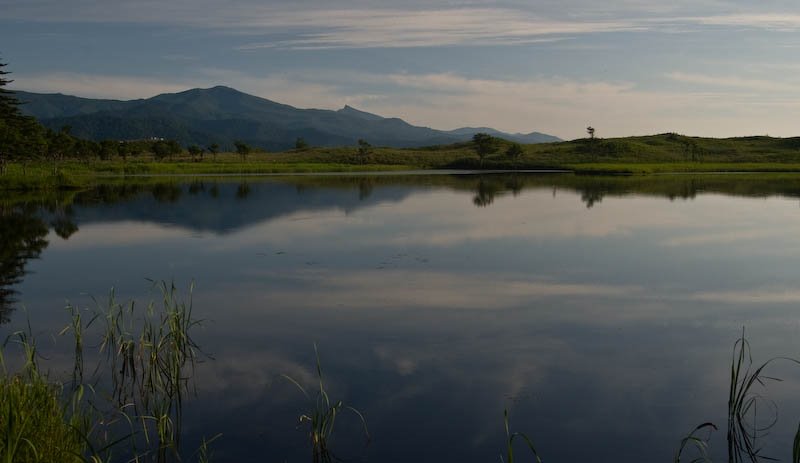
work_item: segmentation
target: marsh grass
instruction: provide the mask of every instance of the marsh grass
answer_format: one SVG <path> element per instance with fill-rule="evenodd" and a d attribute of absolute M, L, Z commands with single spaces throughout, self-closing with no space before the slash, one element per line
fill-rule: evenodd
<path fill-rule="evenodd" d="M 312 463 L 329 463 L 338 460 L 332 452 L 331 445 L 337 416 L 343 411 L 347 410 L 356 415 L 362 424 L 366 445 L 371 440 L 365 418 L 361 412 L 352 406 L 346 405 L 340 400 L 332 401 L 324 385 L 320 357 L 315 343 L 314 348 L 316 360 L 317 382 L 317 388 L 314 399 L 299 382 L 287 375 L 281 376 L 293 384 L 305 395 L 311 404 L 308 410 L 300 414 L 298 421 L 299 425 L 308 427 L 309 442 L 312 447 Z"/>
<path fill-rule="evenodd" d="M 787 357 L 773 357 L 760 364 L 754 364 L 750 345 L 743 329 L 741 337 L 734 343 L 730 368 L 729 394 L 727 406 L 727 431 L 726 435 L 728 459 L 729 463 L 776 461 L 776 458 L 765 455 L 760 444 L 778 422 L 778 405 L 772 400 L 767 398 L 761 390 L 770 382 L 781 382 L 780 378 L 767 375 L 764 370 L 769 366 L 781 360 L 796 365 L 800 365 L 800 361 Z M 674 460 L 675 463 L 679 463 L 682 456 L 689 447 L 693 447 L 698 455 L 690 462 L 711 462 L 708 453 L 710 433 L 718 428 L 715 424 L 708 422 L 700 425 L 682 439 Z M 800 426 L 794 438 L 792 456 L 792 462 L 800 463 Z M 709 436 L 699 438 L 698 433 L 707 429 Z"/>
<path fill-rule="evenodd" d="M 192 379 L 196 363 L 201 351 L 190 335 L 190 330 L 201 323 L 192 317 L 192 285 L 189 289 L 187 302 L 179 301 L 175 285 L 160 281 L 157 285 L 162 295 L 160 307 L 151 301 L 140 314 L 136 309 L 135 303 L 121 304 L 117 303 L 112 290 L 105 308 L 94 316 L 87 326 L 99 319 L 103 324 L 102 340 L 99 349 L 101 353 L 105 353 L 106 370 L 112 373 L 112 394 L 118 409 L 129 423 L 139 423 L 139 428 L 133 432 L 141 437 L 132 441 L 144 441 L 146 454 L 154 452 L 158 462 L 167 461 L 168 455 L 177 458 L 180 444 L 183 402 L 192 389 Z"/>
<path fill-rule="evenodd" d="M 105 304 L 96 303 L 94 311 L 82 310 L 68 304 L 70 323 L 60 334 L 71 333 L 74 341 L 74 365 L 70 381 L 63 383 L 53 380 L 39 370 L 37 344 L 30 329 L 14 333 L 2 347 L 12 342 L 20 347 L 24 363 L 17 374 L 9 374 L 5 367 L 3 348 L 0 352 L 4 374 L 0 381 L 0 441 L 0 456 L 21 462 L 90 461 L 94 463 L 119 461 L 144 462 L 184 461 L 180 454 L 182 411 L 186 397 L 193 392 L 194 368 L 202 353 L 189 333 L 201 322 L 192 317 L 192 285 L 186 301 L 182 300 L 174 284 L 155 283 L 162 296 L 159 303 L 152 302 L 139 311 L 134 302 L 118 304 L 112 289 Z M 85 356 L 87 331 L 94 326 L 100 326 L 97 355 Z M 204 441 L 193 455 L 198 461 L 207 462 L 210 456 L 209 446 L 218 436 Z M 88 358 L 95 362 L 94 370 L 84 370 Z M 42 411 L 27 415 L 25 410 Z M 62 452 L 55 457 L 53 448 Z"/>
<path fill-rule="evenodd" d="M 682 439 L 679 447 L 674 458 L 674 463 L 680 463 L 682 457 L 685 451 L 691 446 L 697 452 L 698 456 L 692 459 L 690 463 L 704 463 L 711 462 L 708 452 L 709 446 L 709 440 L 711 432 L 718 430 L 717 426 L 710 422 L 706 422 L 695 427 L 687 436 Z M 702 431 L 708 431 L 708 434 L 704 437 L 697 435 Z"/>
<path fill-rule="evenodd" d="M 728 423 L 727 436 L 729 461 L 735 463 L 747 461 L 755 462 L 761 459 L 768 460 L 773 459 L 762 454 L 762 448 L 758 446 L 758 440 L 766 436 L 778 421 L 778 408 L 774 401 L 768 399 L 756 390 L 756 386 L 766 386 L 767 382 L 781 381 L 781 379 L 766 375 L 764 369 L 775 361 L 786 361 L 800 366 L 800 361 L 786 357 L 774 357 L 757 366 L 753 364 L 750 345 L 743 330 L 741 338 L 737 340 L 734 346 L 731 364 L 731 372 L 728 407 Z M 795 450 L 799 441 L 795 437 Z"/>
<path fill-rule="evenodd" d="M 37 362 L 36 341 L 28 325 L 28 331 L 18 331 L 6 339 L 0 352 L 0 366 L 4 375 L 0 378 L 0 463 L 79 462 L 86 448 L 80 433 L 80 418 L 74 415 L 70 416 L 68 409 L 61 401 L 62 389 L 59 384 L 48 381 L 47 377 L 40 373 Z M 25 363 L 21 370 L 15 374 L 9 374 L 3 352 L 10 342 L 22 347 Z"/>
<path fill-rule="evenodd" d="M 501 463 L 514 463 L 515 459 L 514 448 L 514 439 L 522 439 L 532 453 L 537 463 L 543 463 L 532 441 L 526 434 L 518 432 L 510 432 L 509 415 L 507 408 L 504 412 L 504 426 L 506 437 L 506 458 L 500 457 Z"/>

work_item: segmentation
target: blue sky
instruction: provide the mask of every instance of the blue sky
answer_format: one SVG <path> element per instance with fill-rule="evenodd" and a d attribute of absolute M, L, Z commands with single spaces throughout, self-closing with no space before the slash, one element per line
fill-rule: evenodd
<path fill-rule="evenodd" d="M 294 106 L 336 109 L 346 104 L 383 115 L 400 117 L 412 123 L 444 129 L 466 126 L 489 126 L 513 132 L 541 131 L 569 139 L 584 136 L 586 125 L 593 125 L 601 137 L 673 132 L 705 136 L 769 135 L 778 136 L 800 135 L 800 1 L 647 0 L 429 1 L 253 0 L 0 0 L 0 58 L 12 70 L 15 89 L 108 98 L 128 99 L 220 84 Z"/>

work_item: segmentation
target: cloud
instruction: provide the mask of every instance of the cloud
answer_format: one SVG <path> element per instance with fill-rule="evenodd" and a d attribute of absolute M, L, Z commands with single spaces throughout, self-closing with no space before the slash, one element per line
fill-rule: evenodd
<path fill-rule="evenodd" d="M 504 45 L 559 40 L 548 36 L 635 30 L 641 27 L 625 21 L 566 21 L 538 17 L 519 10 L 491 8 L 453 8 L 416 10 L 389 9 L 300 11 L 278 11 L 267 17 L 250 19 L 244 22 L 245 27 L 258 29 L 291 28 L 301 30 L 296 37 L 287 40 L 243 45 L 241 49 L 251 49 L 264 47 L 312 49 L 329 48 L 374 48 L 421 47 L 455 45 Z"/>
<path fill-rule="evenodd" d="M 788 303 L 797 304 L 800 300 L 800 290 L 792 288 L 754 288 L 756 289 L 700 292 L 690 295 L 689 299 L 698 301 L 731 304 L 741 304 L 752 305 L 765 304 Z"/>
<path fill-rule="evenodd" d="M 387 96 L 384 100 L 369 101 L 365 109 L 379 113 L 387 111 L 410 122 L 442 128 L 490 125 L 509 131 L 540 131 L 568 138 L 583 137 L 583 129 L 587 124 L 598 125 L 603 137 L 661 133 L 667 131 L 694 134 L 702 126 L 703 135 L 716 136 L 768 133 L 775 135 L 790 135 L 796 131 L 783 114 L 777 115 L 772 111 L 778 107 L 791 109 L 800 97 L 772 99 L 759 98 L 759 94 L 747 94 L 734 87 L 709 91 L 677 90 L 649 90 L 641 88 L 633 82 L 621 81 L 582 80 L 554 77 L 543 77 L 524 80 L 472 78 L 448 73 L 394 74 L 384 77 L 398 89 L 402 97 Z M 731 79 L 732 84 L 749 85 L 766 83 Z M 775 83 L 765 82 L 774 88 Z M 693 76 L 674 74 L 679 77 Z"/>
<path fill-rule="evenodd" d="M 691 23 L 695 23 L 704 25 L 754 28 L 767 29 L 784 32 L 789 31 L 797 31 L 800 27 L 800 14 L 792 12 L 775 12 L 771 13 L 751 12 L 750 13 L 714 15 L 701 17 L 695 17 L 679 18 Z"/>
<path fill-rule="evenodd" d="M 175 0 L 164 2 L 154 0 L 122 1 L 75 0 L 70 2 L 57 2 L 49 0 L 31 0 L 26 2 L 11 2 L 4 6 L 4 18 L 17 20 L 86 23 L 120 23 L 182 26 L 245 35 L 282 35 L 280 39 L 260 40 L 240 45 L 239 49 L 278 48 L 302 49 L 422 47 L 462 45 L 506 45 L 558 40 L 566 36 L 626 31 L 630 32 L 683 30 L 683 26 L 740 28 L 744 27 L 784 31 L 800 30 L 800 17 L 792 3 L 774 4 L 771 11 L 719 1 L 667 2 L 623 0 L 599 4 L 585 0 L 524 2 L 504 1 L 487 8 L 482 3 L 437 1 L 407 3 L 401 8 L 394 2 L 317 2 L 311 1 L 286 3 L 243 0 Z"/>
<path fill-rule="evenodd" d="M 548 298 L 620 298 L 641 297 L 645 289 L 632 285 L 613 285 L 550 281 L 533 277 L 510 274 L 457 274 L 434 271 L 395 270 L 346 272 L 320 269 L 322 270 L 289 273 L 283 270 L 278 273 L 262 272 L 253 277 L 269 280 L 276 278 L 294 280 L 296 284 L 289 287 L 305 288 L 301 291 L 273 288 L 264 294 L 263 288 L 239 288 L 256 298 L 262 295 L 276 304 L 291 304 L 296 307 L 315 307 L 322 301 L 326 306 L 353 309 L 373 309 L 377 307 L 451 310 L 456 309 L 487 310 L 505 309 L 528 304 L 533 300 Z"/>
<path fill-rule="evenodd" d="M 129 99 L 148 98 L 158 94 L 177 92 L 196 86 L 197 81 L 172 81 L 149 77 L 103 75 L 66 72 L 51 72 L 40 74 L 29 74 L 19 73 L 15 75 L 18 84 L 13 85 L 14 89 L 41 92 L 55 92 L 86 97 L 118 99 Z"/>
<path fill-rule="evenodd" d="M 711 75 L 691 73 L 675 72 L 667 73 L 667 77 L 672 80 L 684 83 L 695 84 L 716 88 L 724 87 L 738 89 L 743 89 L 758 93 L 769 92 L 774 92 L 787 93 L 795 95 L 800 95 L 800 90 L 797 85 L 773 80 L 744 78 L 736 76 L 726 75 Z"/>

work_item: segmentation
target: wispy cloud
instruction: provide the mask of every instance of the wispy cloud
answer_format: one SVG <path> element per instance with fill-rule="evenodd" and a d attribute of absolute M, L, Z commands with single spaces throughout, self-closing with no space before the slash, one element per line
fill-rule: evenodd
<path fill-rule="evenodd" d="M 241 1 L 214 2 L 205 0 L 158 2 L 149 0 L 129 2 L 77 0 L 68 6 L 48 1 L 34 1 L 7 8 L 5 14 L 8 19 L 62 22 L 110 22 L 140 24 L 168 24 L 222 31 L 236 35 L 279 36 L 283 38 L 256 41 L 238 46 L 243 50 L 266 48 L 304 49 L 414 47 L 461 45 L 508 45 L 560 40 L 565 36 L 622 31 L 642 30 L 649 26 L 641 22 L 603 17 L 578 17 L 561 14 L 554 15 L 555 8 L 461 6 L 438 2 L 430 2 L 423 6 L 388 7 L 364 6 L 357 8 L 331 2 L 320 4 L 281 4 Z"/>
<path fill-rule="evenodd" d="M 450 9 L 416 10 L 390 9 L 306 11 L 277 12 L 269 17 L 250 19 L 243 24 L 247 27 L 260 29 L 281 28 L 305 29 L 294 38 L 272 42 L 262 42 L 243 45 L 242 50 L 266 47 L 297 48 L 356 48 L 417 47 L 455 45 L 503 45 L 555 41 L 569 35 L 627 30 L 635 30 L 642 27 L 623 20 L 589 21 L 572 21 L 556 20 L 535 16 L 520 10 L 477 8 L 456 8 Z"/>
<path fill-rule="evenodd" d="M 15 74 L 17 85 L 12 86 L 16 89 L 40 92 L 56 92 L 79 96 L 97 98 L 126 99 L 148 98 L 161 93 L 179 92 L 197 85 L 199 81 L 191 81 L 167 80 L 149 77 L 102 75 L 66 72 L 52 72 L 39 74 L 29 74 L 21 73 Z"/>
<path fill-rule="evenodd" d="M 125 23 L 173 25 L 192 27 L 267 38 L 242 44 L 237 48 L 244 50 L 267 48 L 309 49 L 421 47 L 463 45 L 510 45 L 552 41 L 579 35 L 626 31 L 673 31 L 699 27 L 754 28 L 788 31 L 800 30 L 800 16 L 790 4 L 769 12 L 744 10 L 729 3 L 716 1 L 668 2 L 620 0 L 597 6 L 596 2 L 577 0 L 555 2 L 543 1 L 534 4 L 506 1 L 489 8 L 478 3 L 459 3 L 436 1 L 398 7 L 395 3 L 371 2 L 356 6 L 351 2 L 300 2 L 284 3 L 253 1 L 174 0 L 169 2 L 142 0 L 136 2 L 77 0 L 66 3 L 47 0 L 32 1 L 8 5 L 4 8 L 4 18 L 32 21 Z"/>
<path fill-rule="evenodd" d="M 692 73 L 677 72 L 667 73 L 667 77 L 672 80 L 684 83 L 695 84 L 706 86 L 713 88 L 733 88 L 744 89 L 760 93 L 767 92 L 779 92 L 800 95 L 800 89 L 796 84 L 792 84 L 775 80 L 745 78 L 736 76 L 726 75 L 712 75 Z"/>
<path fill-rule="evenodd" d="M 421 308 L 450 310 L 455 309 L 492 310 L 505 309 L 529 303 L 533 300 L 549 298 L 622 298 L 641 297 L 644 288 L 633 285 L 586 284 L 570 282 L 542 281 L 511 274 L 483 274 L 473 275 L 431 271 L 384 270 L 383 272 L 335 272 L 327 270 L 310 272 L 281 273 L 281 278 L 296 280 L 299 288 L 316 288 L 313 292 L 303 291 L 301 295 L 297 291 L 277 288 L 270 290 L 270 297 L 277 305 L 289 300 L 298 307 L 311 306 L 325 300 L 332 306 L 341 306 L 353 309 L 372 309 L 379 307 Z M 385 286 L 384 281 L 393 281 L 397 283 L 392 289 Z M 259 276 L 270 278 L 275 275 L 267 272 Z M 255 288 L 254 294 L 261 292 Z"/>
<path fill-rule="evenodd" d="M 777 31 L 795 31 L 800 30 L 800 14 L 792 12 L 787 11 L 783 12 L 763 13 L 756 12 L 737 14 L 727 14 L 696 17 L 678 18 L 687 22 L 716 26 L 725 26 L 769 29 Z"/>
<path fill-rule="evenodd" d="M 774 288 L 762 288 L 735 290 L 699 292 L 689 296 L 689 299 L 698 301 L 731 304 L 745 304 L 750 305 L 765 304 L 788 303 L 797 304 L 800 300 L 800 290 L 782 287 Z"/>

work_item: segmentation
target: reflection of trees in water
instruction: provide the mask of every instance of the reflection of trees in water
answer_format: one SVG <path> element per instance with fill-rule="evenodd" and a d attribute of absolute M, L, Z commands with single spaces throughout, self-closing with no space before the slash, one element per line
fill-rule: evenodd
<path fill-rule="evenodd" d="M 594 204 L 601 202 L 605 193 L 601 190 L 585 189 L 581 194 L 581 200 L 585 203 L 587 208 L 592 208 Z"/>
<path fill-rule="evenodd" d="M 11 287 L 20 282 L 26 273 L 25 266 L 29 259 L 36 259 L 48 245 L 46 238 L 48 231 L 48 226 L 37 213 L 38 208 L 34 205 L 24 204 L 25 205 L 7 206 L 0 205 L 0 252 L 0 323 L 7 323 L 13 309 L 15 290 Z M 65 222 L 60 222 L 64 227 L 64 231 L 71 229 Z"/>
<path fill-rule="evenodd" d="M 153 186 L 151 191 L 154 198 L 157 202 L 172 203 L 177 202 L 180 198 L 183 192 L 179 185 L 172 184 L 157 184 Z"/>
<path fill-rule="evenodd" d="M 247 183 L 241 183 L 237 186 L 236 197 L 238 199 L 246 199 L 251 193 L 251 188 L 249 184 Z"/>
<path fill-rule="evenodd" d="M 372 193 L 375 185 L 371 178 L 365 178 L 360 180 L 358 184 L 359 194 L 359 200 L 364 200 L 368 198 Z"/>
<path fill-rule="evenodd" d="M 498 190 L 496 186 L 489 182 L 482 179 L 480 179 L 476 187 L 476 193 L 473 199 L 473 204 L 479 207 L 487 207 L 493 203 L 495 195 Z"/>
<path fill-rule="evenodd" d="M 206 192 L 206 187 L 204 182 L 202 181 L 193 181 L 195 182 L 190 183 L 188 189 L 188 193 L 191 195 L 197 195 L 202 192 Z"/>
<path fill-rule="evenodd" d="M 497 196 L 505 194 L 509 191 L 515 197 L 519 195 L 523 190 L 525 185 L 522 179 L 517 176 L 514 175 L 510 176 L 480 178 L 475 188 L 475 195 L 472 203 L 478 207 L 486 207 L 492 204 Z"/>

